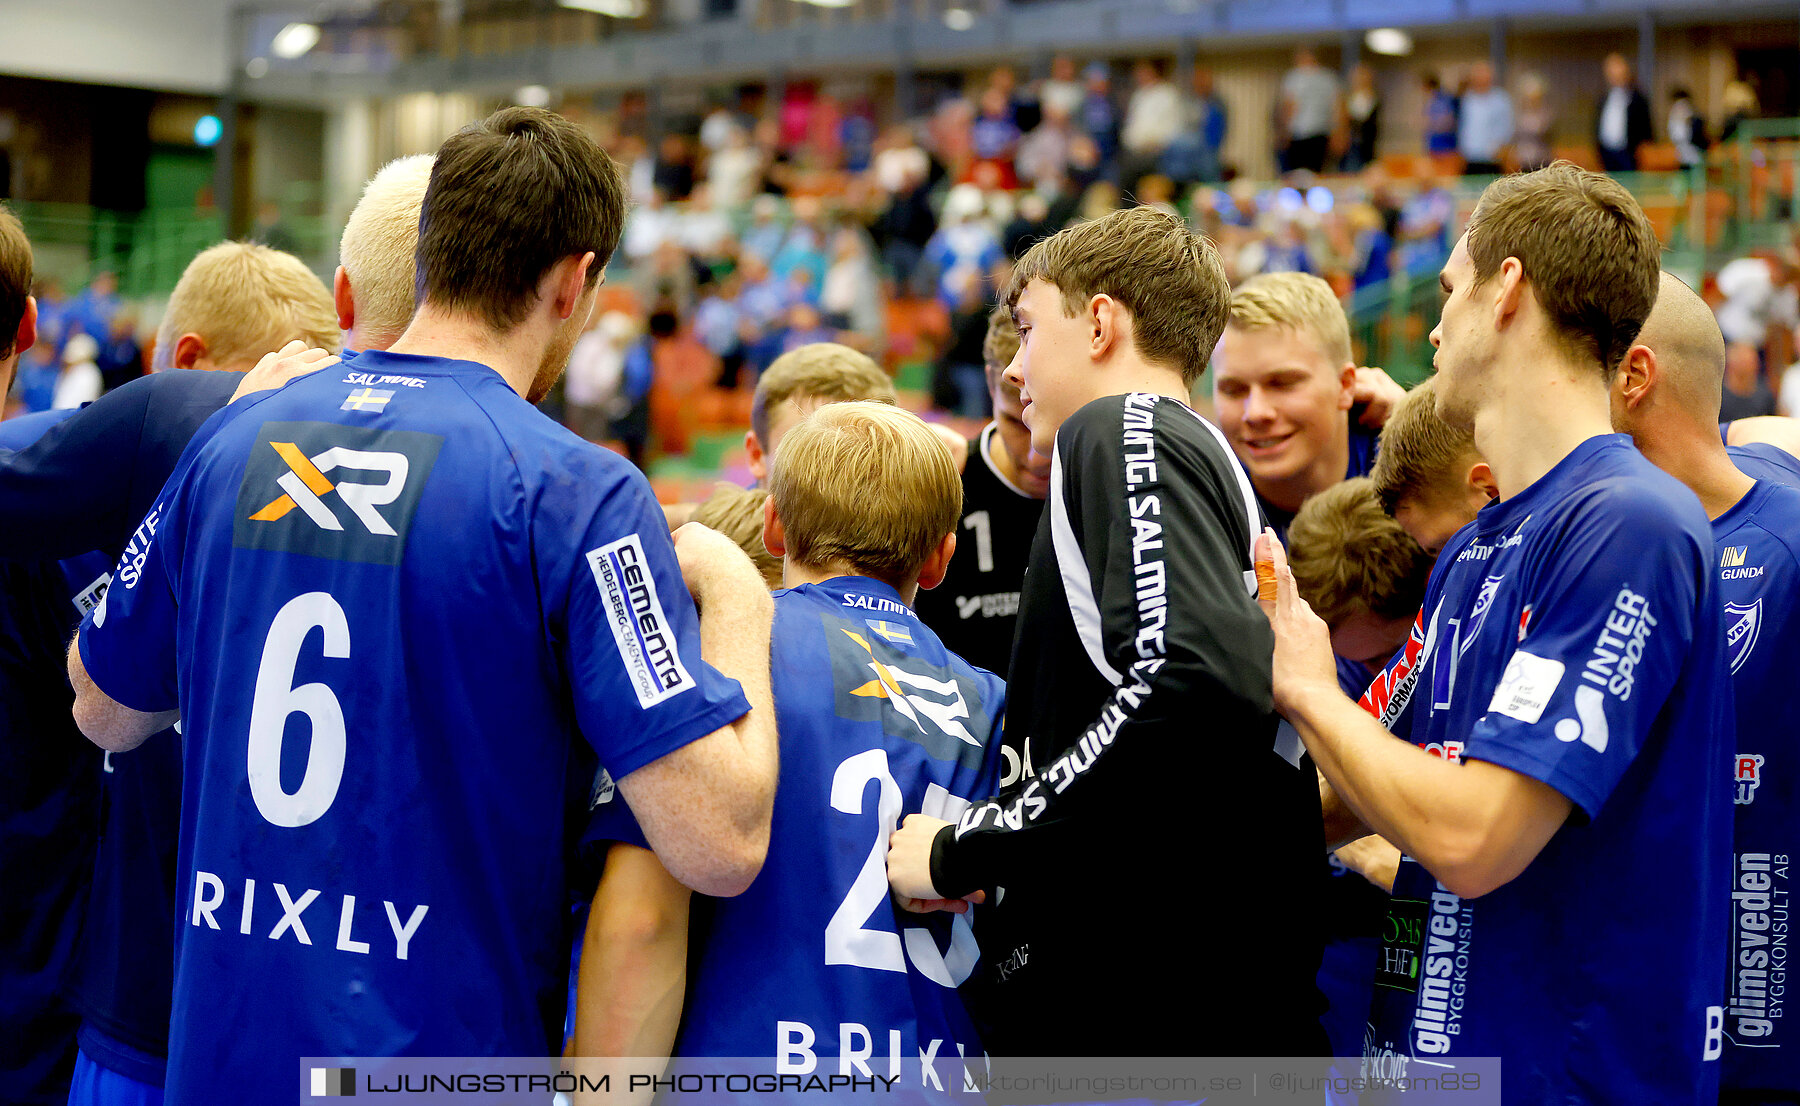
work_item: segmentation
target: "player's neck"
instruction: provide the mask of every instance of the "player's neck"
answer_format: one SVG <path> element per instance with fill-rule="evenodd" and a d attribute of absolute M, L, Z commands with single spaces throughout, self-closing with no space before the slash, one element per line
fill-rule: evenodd
<path fill-rule="evenodd" d="M 389 352 L 475 362 L 493 369 L 517 394 L 526 395 L 544 354 L 543 342 L 531 320 L 509 331 L 497 332 L 484 320 L 467 313 L 447 310 L 430 303 L 421 304 L 407 330 L 388 347 Z"/>
<path fill-rule="evenodd" d="M 1011 456 L 1004 447 L 997 430 L 991 433 L 985 433 L 986 445 L 983 452 L 988 460 L 1005 481 L 1015 487 L 1023 487 L 1021 475 Z"/>
<path fill-rule="evenodd" d="M 879 581 L 895 588 L 902 602 L 910 606 L 914 603 L 917 591 L 917 579 L 916 575 L 899 582 L 887 581 L 859 571 L 841 561 L 835 561 L 823 566 L 815 566 L 798 563 L 791 555 L 783 560 L 782 587 L 789 588 L 805 584 L 821 584 L 835 579 L 850 578 L 865 578 Z"/>
<path fill-rule="evenodd" d="M 1511 365 L 1532 366 L 1532 370 L 1503 376 L 1494 393 L 1475 416 L 1474 433 L 1476 447 L 1491 468 L 1502 500 L 1509 500 L 1538 481 L 1578 447 L 1591 438 L 1612 433 L 1608 394 L 1597 373 L 1541 348 L 1530 356 L 1510 359 Z"/>
<path fill-rule="evenodd" d="M 1093 388 L 1091 399 L 1138 393 L 1157 394 L 1187 405 L 1191 397 L 1191 390 L 1177 369 L 1144 360 L 1133 347 L 1115 353 L 1105 364 L 1098 367 L 1092 380 Z"/>
<path fill-rule="evenodd" d="M 1703 425 L 1672 417 L 1653 434 L 1634 434 L 1634 441 L 1647 459 L 1693 491 L 1710 519 L 1717 519 L 1728 511 L 1753 489 L 1755 482 L 1733 463 L 1718 434 L 1716 421 Z"/>
<path fill-rule="evenodd" d="M 1275 480 L 1265 479 L 1254 482 L 1257 492 L 1272 505 L 1285 511 L 1297 512 L 1306 499 L 1344 481 L 1349 465 L 1348 421 L 1346 415 L 1344 434 L 1335 437 L 1309 465 L 1293 476 Z"/>

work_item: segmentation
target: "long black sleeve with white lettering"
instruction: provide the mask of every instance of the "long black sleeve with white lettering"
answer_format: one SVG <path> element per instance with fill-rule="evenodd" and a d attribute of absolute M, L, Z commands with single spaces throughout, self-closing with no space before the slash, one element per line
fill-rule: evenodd
<path fill-rule="evenodd" d="M 1026 623 L 1013 674 L 1013 709 L 1007 731 L 1030 733 L 1033 775 L 1020 779 L 995 800 L 971 808 L 936 850 L 941 893 L 961 894 L 1005 879 L 1011 857 L 1033 849 L 1033 837 L 1081 808 L 1080 798 L 1131 743 L 1163 741 L 1203 717 L 1269 729 L 1271 631 L 1246 586 L 1254 520 L 1223 446 L 1194 414 L 1175 401 L 1141 394 L 1097 400 L 1066 422 L 1058 436 L 1057 469 L 1047 529 L 1040 529 L 1021 618 Z M 1109 693 L 1094 701 L 1094 676 L 1104 680 Z M 1088 678 L 1072 682 L 1072 668 Z"/>
<path fill-rule="evenodd" d="M 1094 1055 L 1150 1045 L 1183 1053 L 1223 1045 L 1232 1019 L 1262 1014 L 1270 1002 L 1316 1030 L 1316 896 L 1323 855 L 1315 779 L 1276 751 L 1270 672 L 1273 634 L 1252 596 L 1251 543 L 1260 521 L 1249 485 L 1217 430 L 1175 400 L 1141 394 L 1096 400 L 1067 421 L 1059 433 L 1051 494 L 1026 577 L 1009 692 L 1007 780 L 999 798 L 973 806 L 934 842 L 932 880 L 945 896 L 1000 887 L 996 948 L 983 936 L 984 961 L 996 966 L 1015 1028 L 1041 1007 L 1070 1009 L 1077 996 L 1104 1006 L 1113 1026 L 1021 1032 L 1005 1039 L 1006 1048 L 1092 1048 Z M 1274 887 L 1299 910 L 1255 919 L 1261 938 L 1286 947 L 1273 969 L 1229 944 L 1224 935 L 1257 892 Z M 1173 988 L 1202 989 L 1211 998 L 1185 1022 L 1119 1014 Z M 1070 901 L 1150 901 L 1118 912 L 1070 911 Z M 1201 913 L 1165 900 L 1173 888 L 1207 906 Z M 1270 1054 L 1297 1054 L 1292 1039 Z"/>

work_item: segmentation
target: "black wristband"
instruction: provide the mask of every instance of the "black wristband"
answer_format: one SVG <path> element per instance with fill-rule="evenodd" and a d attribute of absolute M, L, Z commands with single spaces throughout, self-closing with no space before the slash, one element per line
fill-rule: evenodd
<path fill-rule="evenodd" d="M 954 824 L 943 826 L 933 839 L 930 856 L 930 875 L 933 886 L 944 899 L 959 898 L 981 888 L 981 880 L 974 873 L 963 870 L 967 865 L 957 863 L 966 859 L 966 850 L 958 850 Z"/>

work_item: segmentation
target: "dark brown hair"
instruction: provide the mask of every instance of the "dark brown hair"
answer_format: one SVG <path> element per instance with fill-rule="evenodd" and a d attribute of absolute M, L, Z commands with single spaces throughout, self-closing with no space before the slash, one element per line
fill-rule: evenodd
<path fill-rule="evenodd" d="M 1593 362 L 1609 382 L 1655 303 L 1659 285 L 1661 248 L 1651 225 L 1631 193 L 1611 178 L 1559 161 L 1535 172 L 1503 177 L 1487 186 L 1469 223 L 1467 248 L 1478 284 L 1495 275 L 1507 257 L 1517 258 L 1536 299 L 1549 317 L 1559 339 L 1571 353 Z"/>
<path fill-rule="evenodd" d="M 416 262 L 419 301 L 478 315 L 497 330 L 509 330 L 525 319 L 544 273 L 564 258 L 592 251 L 597 259 L 587 275 L 591 287 L 618 246 L 626 208 L 622 178 L 610 158 L 584 130 L 560 116 L 541 109 L 515 107 L 502 110 L 450 137 L 438 151 L 422 207 Z"/>
<path fill-rule="evenodd" d="M 1061 290 L 1065 316 L 1076 317 L 1095 294 L 1106 294 L 1119 302 L 1131 313 L 1135 348 L 1145 360 L 1178 370 L 1190 386 L 1203 374 L 1226 323 L 1231 293 L 1219 255 L 1210 240 L 1191 231 L 1180 218 L 1153 207 L 1135 207 L 1068 228 L 1034 245 L 1018 262 L 1002 300 L 1011 309 L 1030 280 L 1042 279 Z"/>

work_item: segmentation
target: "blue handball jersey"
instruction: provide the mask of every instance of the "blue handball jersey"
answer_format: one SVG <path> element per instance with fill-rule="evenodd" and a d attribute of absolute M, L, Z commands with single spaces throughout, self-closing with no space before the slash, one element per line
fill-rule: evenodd
<path fill-rule="evenodd" d="M 1544 477 L 1508 501 L 1489 504 L 1438 558 L 1412 638 L 1363 701 L 1396 734 L 1451 760 L 1482 759 L 1546 783 L 1572 800 L 1572 814 L 1520 876 L 1479 899 L 1460 900 L 1410 858 L 1403 859 L 1390 904 L 1364 1061 L 1376 1075 L 1430 1075 L 1462 1057 L 1501 1056 L 1505 1103 L 1713 1104 L 1717 1095 L 1731 827 L 1731 791 L 1715 782 L 1729 762 L 1733 716 L 1707 520 L 1690 492 L 1644 459 L 1622 436 L 1585 441 Z"/>
<path fill-rule="evenodd" d="M 662 515 L 641 473 L 548 421 L 484 365 L 435 358 L 370 352 L 228 411 L 212 435 L 189 450 L 119 563 L 113 592 L 82 626 L 81 656 L 99 688 L 140 711 L 182 710 L 184 743 L 175 978 L 167 1091 L 171 1101 L 208 1102 L 293 1100 L 293 1088 L 271 1077 L 304 1056 L 549 1055 L 559 1041 L 567 963 L 566 883 L 571 795 L 585 796 L 597 755 L 620 777 L 746 713 L 742 690 L 701 661 L 695 612 L 679 573 Z"/>
<path fill-rule="evenodd" d="M 983 908 L 962 915 L 901 913 L 891 904 L 886 875 L 887 838 L 906 814 L 918 812 L 953 821 L 972 800 L 987 797 L 997 785 L 1005 684 L 950 653 L 886 583 L 854 575 L 776 592 L 771 665 L 782 758 L 767 863 L 741 897 L 706 901 L 712 910 L 696 910 L 687 1003 L 675 1050 L 678 1056 L 770 1057 L 780 1073 L 847 1073 L 852 1054 L 860 1053 L 874 1074 L 894 1074 L 924 1057 L 933 1076 L 910 1066 L 904 1076 L 948 1082 L 964 1057 L 980 1057 L 980 1044 L 956 990 L 975 970 L 978 953 L 972 922 Z M 617 798 L 598 806 L 587 841 L 644 843 L 628 808 Z"/>
<path fill-rule="evenodd" d="M 1800 1095 L 1800 1045 L 1785 1013 L 1790 925 L 1790 867 L 1800 851 L 1800 778 L 1794 771 L 1797 753 L 1791 680 L 1800 669 L 1800 490 L 1764 480 L 1714 523 L 1718 587 L 1726 630 L 1726 647 L 1735 693 L 1737 724 L 1732 779 L 1735 792 L 1735 858 L 1730 876 L 1732 902 L 1725 1014 L 1724 1086 L 1747 1101 L 1790 1101 Z"/>
<path fill-rule="evenodd" d="M 1793 487 L 1800 487 L 1800 459 L 1778 446 L 1768 443 L 1752 443 L 1747 445 L 1726 447 L 1735 467 L 1755 479 L 1768 481 Z"/>

